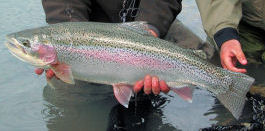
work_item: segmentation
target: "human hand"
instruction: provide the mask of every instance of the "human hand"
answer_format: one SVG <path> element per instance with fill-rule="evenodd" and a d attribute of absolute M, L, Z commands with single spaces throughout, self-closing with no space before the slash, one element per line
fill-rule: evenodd
<path fill-rule="evenodd" d="M 168 93 L 170 89 L 169 88 L 164 80 L 158 80 L 160 79 L 156 76 L 154 76 L 146 75 L 144 79 L 142 80 L 137 81 L 134 85 L 134 92 L 137 93 L 144 88 L 144 90 L 145 94 L 149 94 L 154 93 L 152 94 L 158 95 L 160 92 L 161 91 L 165 93 Z"/>
<path fill-rule="evenodd" d="M 52 79 L 55 75 L 55 73 L 50 69 L 46 70 L 45 69 L 46 75 L 47 80 L 48 79 Z M 41 75 L 44 71 L 44 69 L 38 68 L 36 70 L 35 68 L 35 72 L 37 75 Z"/>
<path fill-rule="evenodd" d="M 245 65 L 247 64 L 247 61 L 245 56 L 241 48 L 241 46 L 238 40 L 229 40 L 222 44 L 220 54 L 221 63 L 223 67 L 223 68 L 236 72 L 245 73 L 248 71 L 245 69 L 235 67 L 238 60 L 240 64 Z"/>
<path fill-rule="evenodd" d="M 57 77 L 55 78 L 59 79 L 52 70 L 53 69 L 49 69 L 45 70 L 46 73 L 46 78 L 48 79 L 52 79 L 53 77 Z M 42 74 L 44 71 L 44 69 L 40 68 L 36 68 L 38 69 L 35 69 L 35 73 L 38 75 L 42 75 Z M 50 66 L 55 67 L 59 64 L 53 64 Z"/>
<path fill-rule="evenodd" d="M 158 37 L 158 35 L 155 31 L 151 29 L 147 29 L 147 31 L 151 33 L 154 37 Z"/>

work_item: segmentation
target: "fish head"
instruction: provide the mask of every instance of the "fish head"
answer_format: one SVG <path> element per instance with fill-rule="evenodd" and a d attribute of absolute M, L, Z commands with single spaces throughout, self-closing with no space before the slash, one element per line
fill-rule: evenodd
<path fill-rule="evenodd" d="M 6 37 L 7 40 L 5 44 L 11 53 L 19 59 L 32 65 L 38 67 L 44 67 L 50 64 L 55 63 L 56 63 L 57 58 L 55 49 L 49 41 L 49 37 L 47 37 L 47 35 L 42 33 L 36 29 L 32 30 L 27 30 L 15 33 L 9 34 Z"/>

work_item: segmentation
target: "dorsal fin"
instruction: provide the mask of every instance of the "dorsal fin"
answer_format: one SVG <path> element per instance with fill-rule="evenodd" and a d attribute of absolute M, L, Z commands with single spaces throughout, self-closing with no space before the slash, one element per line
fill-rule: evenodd
<path fill-rule="evenodd" d="M 206 60 L 207 58 L 207 57 L 206 53 L 202 50 L 192 50 L 193 53 L 201 58 Z"/>
<path fill-rule="evenodd" d="M 147 22 L 143 21 L 138 21 L 134 22 L 129 22 L 123 23 L 118 26 L 125 28 L 126 28 L 130 30 L 138 33 L 143 35 L 154 36 L 151 34 L 152 33 L 148 31 L 148 26 Z"/>

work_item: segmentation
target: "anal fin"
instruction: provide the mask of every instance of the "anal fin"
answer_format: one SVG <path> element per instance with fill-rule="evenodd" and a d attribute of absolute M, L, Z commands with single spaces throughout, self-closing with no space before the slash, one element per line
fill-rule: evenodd
<path fill-rule="evenodd" d="M 114 94 L 119 103 L 125 107 L 128 108 L 129 103 L 130 99 L 133 95 L 133 93 L 132 86 L 127 84 L 119 83 L 117 84 L 113 84 L 113 88 Z"/>
<path fill-rule="evenodd" d="M 192 99 L 193 89 L 189 87 L 184 87 L 182 88 L 170 88 L 170 89 L 184 100 L 189 102 L 192 103 Z"/>
<path fill-rule="evenodd" d="M 195 88 L 194 85 L 188 84 L 187 83 L 182 81 L 177 81 L 179 82 L 169 82 L 167 83 L 171 90 L 184 100 L 189 102 L 192 103 L 192 99 L 193 89 Z"/>

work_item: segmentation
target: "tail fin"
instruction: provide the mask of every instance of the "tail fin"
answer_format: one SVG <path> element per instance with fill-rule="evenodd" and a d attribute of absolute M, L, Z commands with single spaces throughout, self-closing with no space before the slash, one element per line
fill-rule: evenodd
<path fill-rule="evenodd" d="M 222 94 L 218 94 L 217 97 L 226 108 L 231 112 L 233 116 L 237 119 L 240 117 L 244 107 L 246 98 L 246 95 L 254 81 L 254 78 L 251 77 L 244 74 L 231 72 L 232 73 L 231 77 L 232 77 L 233 82 L 230 86 L 228 91 L 226 93 Z"/>

